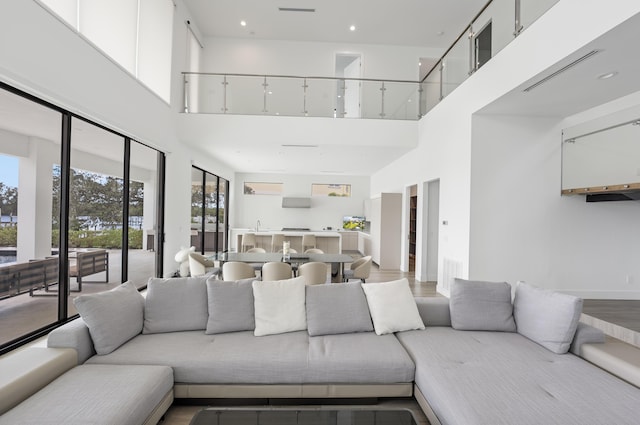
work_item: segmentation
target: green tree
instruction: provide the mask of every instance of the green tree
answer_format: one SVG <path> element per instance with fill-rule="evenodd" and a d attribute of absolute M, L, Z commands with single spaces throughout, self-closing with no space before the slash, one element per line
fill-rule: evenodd
<path fill-rule="evenodd" d="M 17 216 L 17 210 L 18 192 L 17 188 L 6 185 L 0 181 L 0 209 L 3 215 L 10 215 Z"/>

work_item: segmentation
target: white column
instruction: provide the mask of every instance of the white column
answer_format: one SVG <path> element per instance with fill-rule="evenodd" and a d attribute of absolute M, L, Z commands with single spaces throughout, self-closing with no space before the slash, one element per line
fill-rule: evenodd
<path fill-rule="evenodd" d="M 43 258 L 51 255 L 52 218 L 52 190 L 53 186 L 52 171 L 55 159 L 59 158 L 59 147 L 48 141 L 41 139 L 30 137 L 28 142 L 29 146 L 28 156 L 20 158 L 19 167 L 18 202 L 17 262 L 26 262 L 30 259 Z"/>
<path fill-rule="evenodd" d="M 156 206 L 157 186 L 155 181 L 145 181 L 143 188 L 144 193 L 143 212 L 143 249 L 150 249 L 154 247 L 147 246 L 147 232 L 150 230 L 155 230 Z M 159 235 L 154 235 L 155 239 Z"/>

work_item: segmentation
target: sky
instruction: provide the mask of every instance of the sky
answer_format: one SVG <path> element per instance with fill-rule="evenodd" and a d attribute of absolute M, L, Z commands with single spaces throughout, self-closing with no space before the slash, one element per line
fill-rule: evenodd
<path fill-rule="evenodd" d="M 0 182 L 8 186 L 14 187 L 18 187 L 18 166 L 19 160 L 15 157 L 3 155 L 0 154 Z"/>

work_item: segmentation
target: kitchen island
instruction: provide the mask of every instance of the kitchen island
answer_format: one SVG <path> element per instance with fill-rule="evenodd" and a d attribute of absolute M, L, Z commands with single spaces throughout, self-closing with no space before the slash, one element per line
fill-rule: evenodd
<path fill-rule="evenodd" d="M 264 248 L 267 252 L 271 252 L 271 239 L 273 234 L 280 234 L 284 235 L 284 240 L 290 242 L 290 247 L 301 253 L 303 252 L 302 247 L 302 236 L 311 234 L 316 236 L 316 248 L 320 249 L 327 254 L 338 254 L 342 253 L 342 241 L 341 234 L 336 231 L 302 231 L 280 230 L 261 230 L 257 232 L 253 229 L 243 228 L 231 228 L 230 251 L 240 251 L 242 235 L 246 233 L 254 233 L 256 236 L 256 243 L 257 247 Z"/>

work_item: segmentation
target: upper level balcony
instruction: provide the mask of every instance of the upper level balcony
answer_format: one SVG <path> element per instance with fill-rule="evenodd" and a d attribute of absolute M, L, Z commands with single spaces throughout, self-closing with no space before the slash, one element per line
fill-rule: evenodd
<path fill-rule="evenodd" d="M 184 72 L 184 113 L 231 114 L 277 116 L 344 118 L 363 118 L 405 120 L 418 120 L 423 114 L 423 85 L 417 81 L 363 79 L 349 78 L 310 77 L 275 75 L 229 74 Z"/>
<path fill-rule="evenodd" d="M 488 2 L 440 58 L 434 61 L 430 70 L 417 81 L 305 76 L 183 72 L 184 95 L 183 113 L 341 118 L 354 119 L 418 120 L 478 70 L 559 0 L 493 0 Z"/>

